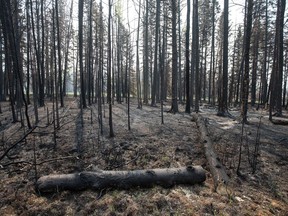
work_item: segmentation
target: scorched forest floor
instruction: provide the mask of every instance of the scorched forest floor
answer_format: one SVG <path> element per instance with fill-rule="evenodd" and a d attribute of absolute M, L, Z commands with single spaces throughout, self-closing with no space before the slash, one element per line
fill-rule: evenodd
<path fill-rule="evenodd" d="M 113 123 L 115 134 L 115 138 L 109 138 L 108 115 L 108 105 L 104 104 L 103 135 L 100 134 L 98 122 L 97 103 L 83 110 L 84 125 L 82 129 L 78 100 L 69 97 L 65 102 L 65 107 L 60 108 L 60 127 L 56 132 L 56 147 L 54 139 L 52 116 L 52 102 L 47 101 L 45 107 L 39 108 L 39 124 L 29 135 L 15 146 L 0 162 L 0 215 L 183 215 L 288 215 L 288 142 L 287 125 L 275 125 L 268 120 L 268 111 L 261 109 L 249 108 L 248 116 L 249 124 L 244 126 L 244 134 L 242 138 L 243 148 L 241 167 L 242 177 L 236 175 L 241 139 L 241 124 L 238 119 L 225 118 L 216 116 L 217 111 L 215 107 L 201 105 L 201 115 L 205 118 L 210 138 L 213 142 L 214 148 L 225 168 L 230 178 L 229 187 L 219 185 L 217 192 L 213 191 L 213 182 L 206 160 L 203 147 L 200 141 L 200 135 L 192 116 L 184 113 L 185 105 L 180 105 L 180 112 L 176 114 L 164 112 L 164 124 L 161 124 L 161 118 L 160 107 L 143 106 L 142 110 L 137 109 L 136 99 L 131 101 L 131 131 L 128 130 L 127 119 L 127 106 L 125 102 L 113 105 Z M 95 169 L 114 170 L 126 170 L 160 168 L 178 167 L 187 165 L 201 165 L 207 172 L 207 179 L 204 184 L 191 186 L 179 185 L 169 188 L 164 188 L 157 186 L 150 189 L 135 188 L 128 190 L 116 190 L 108 189 L 104 191 L 61 191 L 50 194 L 39 194 L 35 189 L 34 184 L 36 179 L 44 175 L 59 173 L 63 174 Z M 28 129 L 24 127 L 19 123 L 12 123 L 10 107 L 8 102 L 1 102 L 2 112 L 0 116 L 0 156 L 27 133 Z M 256 173 L 254 175 L 248 161 L 248 152 L 251 157 L 256 140 L 257 133 L 260 134 L 260 148 Z M 239 107 L 229 111 L 234 117 L 239 117 Z M 34 117 L 33 106 L 29 105 L 29 114 L 33 123 Z M 167 101 L 164 105 L 164 110 L 169 110 L 171 104 Z M 287 117 L 287 111 L 283 115 Z"/>

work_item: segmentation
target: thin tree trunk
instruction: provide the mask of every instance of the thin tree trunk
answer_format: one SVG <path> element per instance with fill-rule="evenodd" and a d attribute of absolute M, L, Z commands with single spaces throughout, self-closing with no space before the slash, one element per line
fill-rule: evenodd
<path fill-rule="evenodd" d="M 266 0 L 265 7 L 265 38 L 264 55 L 263 69 L 262 76 L 262 81 L 261 79 L 262 84 L 262 88 L 261 95 L 262 95 L 261 100 L 262 103 L 266 103 L 267 99 L 266 97 L 267 95 L 267 87 L 268 89 L 267 80 L 267 66 L 268 48 L 268 26 L 269 22 L 268 13 L 268 0 Z"/>
<path fill-rule="evenodd" d="M 167 20 L 166 16 L 167 12 L 167 8 L 165 8 L 164 15 L 164 24 L 162 32 L 163 34 L 162 39 L 163 37 L 162 46 L 161 61 L 160 72 L 161 84 L 160 82 L 161 88 L 161 124 L 164 124 L 164 104 L 165 82 L 165 77 L 164 73 L 165 69 L 165 59 L 166 53 L 167 35 Z"/>
<path fill-rule="evenodd" d="M 75 75 L 74 76 L 74 95 L 75 99 L 77 97 L 78 85 L 78 70 L 79 54 L 79 46 L 77 46 L 76 56 L 76 64 L 74 70 L 73 70 Z M 74 65 L 75 63 L 73 63 L 73 67 Z"/>
<path fill-rule="evenodd" d="M 45 60 L 45 51 L 44 53 L 45 45 L 45 33 L 44 16 L 44 0 L 41 0 L 41 17 L 42 33 L 42 37 L 41 54 L 41 64 L 40 62 L 41 72 L 40 76 L 41 82 L 41 87 L 39 84 L 39 99 L 40 103 L 39 104 L 40 106 L 44 106 L 45 104 L 45 66 L 44 68 Z"/>
<path fill-rule="evenodd" d="M 155 37 L 154 54 L 154 66 L 153 79 L 151 97 L 151 106 L 156 106 L 156 99 L 155 101 L 157 88 L 159 82 L 158 69 L 158 49 L 159 35 L 160 17 L 160 0 L 157 0 L 156 13 L 156 24 Z"/>
<path fill-rule="evenodd" d="M 93 62 L 92 57 L 93 50 L 92 29 L 92 16 L 93 0 L 90 0 L 89 18 L 89 23 L 88 40 L 88 57 L 87 64 L 88 62 L 87 69 L 88 74 L 87 78 L 87 82 L 88 88 L 87 87 L 88 104 L 91 105 L 92 103 L 92 82 L 93 84 L 92 75 L 92 70 L 93 70 L 92 66 Z"/>
<path fill-rule="evenodd" d="M 199 29 L 198 10 L 198 0 L 194 0 L 193 9 L 193 17 L 194 15 L 193 24 L 193 34 L 194 45 L 193 49 L 195 60 L 195 66 L 194 64 L 195 70 L 195 106 L 194 110 L 197 114 L 199 111 L 200 92 L 199 75 Z"/>
<path fill-rule="evenodd" d="M 176 30 L 177 20 L 177 11 L 176 0 L 172 0 L 171 5 L 172 3 L 172 101 L 171 112 L 175 113 L 178 112 L 178 103 L 177 99 L 178 95 L 177 93 L 178 87 L 177 88 L 178 80 L 178 73 L 177 75 L 178 69 L 178 64 L 177 41 L 177 34 Z"/>
<path fill-rule="evenodd" d="M 66 36 L 66 43 L 65 54 L 64 65 L 64 69 L 63 88 L 63 96 L 66 96 L 67 94 L 66 90 L 67 91 L 66 87 L 67 81 L 68 65 L 69 51 L 71 35 L 72 23 L 73 19 L 72 15 L 73 11 L 73 0 L 71 1 L 70 14 L 68 28 L 68 30 Z M 74 49 L 73 50 L 74 52 Z"/>
<path fill-rule="evenodd" d="M 86 97 L 85 86 L 84 77 L 83 58 L 83 14 L 84 0 L 79 0 L 79 10 L 78 14 L 79 24 L 79 57 L 80 75 L 80 92 L 81 90 L 80 100 L 81 108 L 85 108 L 87 107 L 86 102 Z"/>
<path fill-rule="evenodd" d="M 228 53 L 228 47 L 229 21 L 228 17 L 229 11 L 229 0 L 225 0 L 224 3 L 224 26 L 223 45 L 223 61 L 222 82 L 222 86 L 218 88 L 221 88 L 221 99 L 219 99 L 218 104 L 218 111 L 217 115 L 222 116 L 226 116 L 228 111 L 227 99 L 228 99 L 227 95 L 228 95 Z"/>
<path fill-rule="evenodd" d="M 57 56 L 56 49 L 57 51 L 56 44 L 56 34 L 55 17 L 55 10 L 53 7 L 53 16 L 52 14 L 53 20 L 53 48 L 54 66 L 54 77 L 53 98 L 53 102 L 55 107 L 53 108 L 53 112 L 56 112 L 56 120 L 54 117 L 54 121 L 57 123 L 56 126 L 54 124 L 54 133 L 56 133 L 56 129 L 55 127 L 59 128 L 60 127 L 59 110 L 58 100 L 59 90 L 58 85 L 57 68 Z M 55 140 L 55 146 L 53 147 L 56 147 L 56 137 Z M 57 136 L 55 135 L 54 135 L 55 137 Z"/>
<path fill-rule="evenodd" d="M 182 67 L 181 61 L 182 57 L 181 50 L 182 52 L 181 43 L 181 2 L 182 1 L 178 0 L 178 11 L 177 9 L 178 15 L 178 51 L 178 70 L 178 94 L 179 102 L 182 103 L 183 101 L 182 95 L 183 97 L 182 88 L 182 70 L 181 65 Z"/>
<path fill-rule="evenodd" d="M 141 86 L 140 71 L 139 54 L 139 38 L 140 30 L 141 12 L 141 6 L 142 1 L 140 0 L 139 4 L 138 17 L 137 37 L 136 46 L 136 70 L 137 88 L 137 94 L 138 108 L 141 109 L 142 109 L 142 104 L 141 91 L 142 93 Z"/>
<path fill-rule="evenodd" d="M 210 61 L 211 61 L 210 65 L 209 82 L 209 95 L 208 102 L 211 103 L 211 96 L 212 98 L 212 104 L 215 105 L 215 97 L 213 97 L 213 93 L 215 88 L 215 81 L 214 77 L 215 71 L 215 14 L 216 4 L 216 0 L 213 0 L 212 17 L 212 33 L 211 50 L 211 54 Z"/>
<path fill-rule="evenodd" d="M 26 0 L 26 11 L 27 29 L 27 53 L 26 51 L 27 59 L 27 64 L 26 81 L 27 84 L 26 91 L 27 104 L 30 104 L 30 70 L 30 49 L 31 44 L 30 42 L 31 38 L 30 31 L 30 22 L 29 5 L 29 0 Z M 1 67 L 0 71 L 3 68 Z M 0 65 L 2 65 L 2 63 L 0 63 Z M 0 76 L 1 78 L 1 73 Z M 2 82 L 1 85 L 2 87 Z M 1 54 L 1 50 L 0 52 Z M 2 58 L 1 59 L 2 61 Z M 1 97 L 1 94 L 0 96 Z M 0 99 L 1 101 L 1 98 Z"/>
<path fill-rule="evenodd" d="M 33 5 L 32 0 L 30 0 L 31 19 L 32 29 L 33 40 L 34 42 L 34 46 L 36 57 L 38 80 L 38 89 L 40 90 L 42 87 L 41 73 L 41 69 L 40 60 L 41 62 L 40 55 L 39 46 L 37 45 L 37 41 L 35 31 L 34 15 L 33 9 Z M 42 97 L 41 99 L 39 96 L 39 104 L 40 106 L 44 106 L 44 102 Z M 38 29 L 38 34 L 36 35 L 39 35 L 39 26 Z"/>
<path fill-rule="evenodd" d="M 59 89 L 60 101 L 61 107 L 64 107 L 64 102 L 63 87 L 62 70 L 62 64 L 61 47 L 61 37 L 60 32 L 59 15 L 58 0 L 55 0 L 56 19 L 57 37 L 57 43 L 58 61 L 58 69 L 59 83 L 58 81 Z M 58 89 L 58 86 L 57 87 Z"/>
<path fill-rule="evenodd" d="M 241 111 L 241 115 L 243 123 L 246 123 L 247 121 L 248 102 L 249 86 L 249 58 L 250 44 L 252 25 L 253 3 L 253 1 L 252 0 L 248 0 L 248 6 L 247 17 L 246 22 L 247 20 L 246 29 L 245 48 L 245 64 L 242 88 L 242 98 Z"/>
<path fill-rule="evenodd" d="M 149 81 L 149 59 L 148 61 L 149 56 L 148 39 L 148 26 L 149 8 L 149 0 L 146 0 L 146 4 L 145 11 L 146 9 L 145 18 L 145 23 L 144 40 L 144 59 L 143 64 L 144 62 L 143 69 L 143 100 L 144 104 L 148 104 L 148 89 Z"/>
<path fill-rule="evenodd" d="M 191 8 L 191 4 L 190 0 L 187 0 L 187 15 L 186 32 L 185 50 L 186 65 L 186 69 L 185 67 L 186 73 L 186 105 L 185 112 L 187 113 L 191 113 L 191 109 L 190 92 L 190 61 L 189 59 L 190 55 L 189 51 L 190 47 L 189 43 L 190 39 L 190 20 Z"/>
<path fill-rule="evenodd" d="M 107 83 L 107 101 L 109 105 L 109 123 L 110 133 L 110 137 L 114 137 L 113 125 L 112 114 L 112 98 L 111 79 L 111 64 L 112 58 L 111 53 L 112 55 L 111 48 L 111 24 L 112 16 L 111 12 L 112 4 L 111 0 L 109 0 L 109 9 L 108 26 L 108 66 Z"/>

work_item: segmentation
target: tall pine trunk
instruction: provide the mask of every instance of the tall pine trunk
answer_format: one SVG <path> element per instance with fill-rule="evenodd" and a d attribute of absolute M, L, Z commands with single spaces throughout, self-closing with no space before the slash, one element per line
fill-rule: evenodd
<path fill-rule="evenodd" d="M 190 90 L 190 62 L 189 58 L 190 54 L 189 52 L 190 46 L 189 48 L 190 34 L 190 18 L 191 4 L 190 0 L 187 0 L 187 15 L 186 32 L 185 49 L 185 58 L 186 64 L 185 62 L 186 78 L 186 106 L 185 111 L 186 113 L 190 113 L 191 111 Z"/>
<path fill-rule="evenodd" d="M 176 33 L 177 25 L 177 9 L 176 0 L 172 0 L 171 2 L 172 6 L 172 101 L 171 112 L 175 113 L 178 112 L 178 105 L 177 96 L 178 96 L 177 92 L 178 86 L 177 88 L 178 80 L 178 64 L 177 60 L 178 62 L 177 37 L 177 31 Z"/>
<path fill-rule="evenodd" d="M 248 5 L 246 22 L 246 30 L 245 34 L 246 38 L 244 39 L 245 41 L 244 65 L 244 72 L 242 84 L 242 91 L 241 89 L 242 94 L 241 113 L 241 115 L 243 123 L 246 123 L 247 121 L 248 102 L 249 86 L 249 59 L 250 45 L 252 26 L 253 4 L 253 0 L 248 0 Z"/>

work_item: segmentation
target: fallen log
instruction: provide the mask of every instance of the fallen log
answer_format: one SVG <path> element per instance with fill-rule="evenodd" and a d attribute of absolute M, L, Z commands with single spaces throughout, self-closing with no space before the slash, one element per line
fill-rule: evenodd
<path fill-rule="evenodd" d="M 196 122 L 198 128 L 201 134 L 201 139 L 204 146 L 205 156 L 208 162 L 208 165 L 213 178 L 214 185 L 214 189 L 216 192 L 218 185 L 223 184 L 221 183 L 227 184 L 229 180 L 229 178 L 223 166 L 219 160 L 216 153 L 215 153 L 212 142 L 210 138 L 203 118 L 200 114 L 194 114 L 193 119 L 197 121 Z"/>
<path fill-rule="evenodd" d="M 278 125 L 288 125 L 288 119 L 287 118 L 273 117 L 271 121 L 273 124 Z"/>
<path fill-rule="evenodd" d="M 69 174 L 49 175 L 40 177 L 36 183 L 36 187 L 39 192 L 53 192 L 63 190 L 83 190 L 87 189 L 98 190 L 111 188 L 120 189 L 128 189 L 134 187 L 145 187 L 143 188 L 151 187 L 155 185 L 160 185 L 164 187 L 170 187 L 179 184 L 185 184 L 190 185 L 204 182 L 206 178 L 205 170 L 200 166 L 189 166 L 178 168 L 158 169 L 141 170 L 125 171 L 107 171 L 101 170 L 80 172 L 80 173 Z"/>

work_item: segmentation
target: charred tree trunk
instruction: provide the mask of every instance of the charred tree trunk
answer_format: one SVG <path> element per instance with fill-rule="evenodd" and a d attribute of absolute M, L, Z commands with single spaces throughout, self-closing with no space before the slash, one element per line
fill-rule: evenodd
<path fill-rule="evenodd" d="M 159 35 L 160 17 L 160 0 L 157 0 L 156 17 L 155 43 L 154 49 L 154 65 L 153 80 L 151 96 L 151 106 L 156 106 L 156 101 L 157 87 L 159 84 L 158 67 L 158 51 L 159 47 L 158 45 L 159 39 Z"/>
<path fill-rule="evenodd" d="M 30 22 L 29 5 L 29 0 L 26 0 L 26 10 L 27 34 L 27 54 L 26 52 L 27 58 L 27 64 L 26 81 L 27 82 L 26 87 L 26 92 L 27 104 L 30 104 L 30 70 L 30 52 L 31 48 L 30 37 L 31 37 L 30 32 Z M 0 71 L 2 67 L 2 63 L 0 63 L 1 66 Z M 0 75 L 0 80 L 1 78 L 1 73 Z M 1 98 L 1 93 L 0 96 Z M 0 52 L 1 54 L 1 50 Z M 2 84 L 1 82 L 0 84 Z"/>
<path fill-rule="evenodd" d="M 66 90 L 67 80 L 68 66 L 69 50 L 71 37 L 72 27 L 72 22 L 73 16 L 72 18 L 73 8 L 73 2 L 72 0 L 70 10 L 70 14 L 67 34 L 66 35 L 66 43 L 64 65 L 64 69 L 63 86 L 63 95 L 66 96 L 67 92 L 66 93 L 67 89 Z"/>
<path fill-rule="evenodd" d="M 14 78 L 19 82 L 15 85 L 18 87 L 18 93 L 19 101 L 22 100 L 25 106 L 25 113 L 28 129 L 32 128 L 31 125 L 28 113 L 28 105 L 25 97 L 23 81 L 23 69 L 21 53 L 20 51 L 21 47 L 21 38 L 19 32 L 19 21 L 18 12 L 13 13 L 13 11 L 18 11 L 18 3 L 13 4 L 9 1 L 0 0 L 1 10 L 0 18 L 2 23 L 5 43 L 5 52 L 6 50 L 5 56 L 12 56 L 9 63 L 12 68 L 13 66 Z M 14 108 L 11 100 L 12 98 L 10 94 L 12 113 Z M 14 86 L 11 86 L 12 93 L 14 90 Z M 15 117 L 13 112 L 13 118 Z M 12 71 L 10 67 L 10 72 Z"/>
<path fill-rule="evenodd" d="M 136 50 L 136 70 L 137 88 L 137 94 L 138 108 L 141 109 L 142 109 L 142 99 L 141 92 L 142 94 L 141 87 L 140 69 L 139 52 L 139 38 L 140 30 L 141 12 L 141 0 L 140 0 L 139 4 L 138 17 L 137 37 L 136 46 L 137 47 Z M 118 72 L 119 74 L 119 71 Z"/>
<path fill-rule="evenodd" d="M 114 137 L 113 125 L 112 114 L 112 95 L 111 70 L 112 56 L 111 37 L 111 25 L 112 15 L 111 11 L 112 7 L 112 2 L 113 1 L 109 0 L 109 9 L 108 28 L 108 63 L 107 82 L 107 101 L 109 105 L 109 123 L 110 133 L 110 137 Z"/>
<path fill-rule="evenodd" d="M 181 12 L 181 2 L 182 1 L 178 0 L 178 7 L 177 11 L 178 15 L 178 48 L 179 52 L 178 50 L 178 95 L 179 101 L 182 105 L 183 101 L 183 95 L 182 90 L 183 92 L 182 85 L 182 70 L 181 65 L 182 57 L 181 50 L 182 52 L 181 45 Z"/>
<path fill-rule="evenodd" d="M 284 18 L 286 2 L 286 0 L 278 0 L 277 7 L 276 28 L 275 43 L 274 47 L 273 66 L 271 77 L 271 94 L 270 101 L 269 116 L 269 120 L 272 120 L 272 112 L 275 108 L 277 110 L 276 111 L 275 115 L 279 117 L 282 116 L 282 93 L 283 71 L 283 36 Z"/>
<path fill-rule="evenodd" d="M 79 10 L 78 14 L 79 22 L 79 57 L 80 75 L 80 93 L 81 91 L 80 100 L 81 108 L 87 108 L 86 102 L 85 91 L 84 73 L 83 62 L 83 14 L 84 0 L 79 0 L 78 10 Z"/>
<path fill-rule="evenodd" d="M 218 111 L 217 115 L 220 116 L 226 116 L 228 113 L 228 106 L 227 102 L 228 96 L 228 88 L 227 90 L 228 84 L 228 43 L 229 23 L 228 17 L 229 11 L 229 7 L 228 0 L 225 0 L 224 3 L 224 22 L 223 48 L 223 63 L 222 78 L 221 82 L 222 86 L 218 88 L 221 88 L 221 97 L 219 98 L 218 105 Z"/>
<path fill-rule="evenodd" d="M 195 78 L 195 105 L 194 112 L 199 112 L 200 91 L 199 76 L 199 28 L 198 9 L 198 0 L 193 0 L 193 41 L 194 41 L 193 48 L 193 57 L 195 58 L 194 62 Z M 193 93 L 192 96 L 193 98 Z"/>
<path fill-rule="evenodd" d="M 241 114 L 242 120 L 245 124 L 247 121 L 248 102 L 249 88 L 249 60 L 250 44 L 252 25 L 253 2 L 252 0 L 248 0 L 248 6 L 247 17 L 246 22 L 247 20 L 246 29 L 245 47 L 245 51 L 244 60 L 245 61 L 244 74 L 242 83 L 242 95 Z"/>
<path fill-rule="evenodd" d="M 213 75 L 215 70 L 215 14 L 216 4 L 216 0 L 213 0 L 212 11 L 212 33 L 211 38 L 212 36 L 211 47 L 210 65 L 209 80 L 209 89 L 208 103 L 211 103 L 211 98 L 213 94 L 214 90 L 214 85 L 215 79 L 213 79 L 212 78 Z M 215 105 L 215 97 L 213 97 L 212 100 L 212 104 Z M 213 88 L 212 86 L 213 83 Z"/>
<path fill-rule="evenodd" d="M 62 70 L 62 64 L 61 59 L 62 61 L 61 50 L 61 37 L 60 32 L 59 15 L 58 0 L 55 1 L 56 19 L 57 37 L 57 45 L 58 63 L 58 71 L 59 81 L 58 83 L 59 87 L 59 91 L 60 101 L 61 107 L 64 107 L 64 102 L 63 87 Z M 58 88 L 58 86 L 55 87 Z"/>
<path fill-rule="evenodd" d="M 189 55 L 190 57 L 189 49 L 189 45 L 190 37 L 189 39 L 190 33 L 190 18 L 191 4 L 190 0 L 187 0 L 187 18 L 186 35 L 185 50 L 186 66 L 185 71 L 186 69 L 186 106 L 185 111 L 186 113 L 190 113 L 191 111 L 190 91 L 190 64 Z"/>
<path fill-rule="evenodd" d="M 176 28 L 177 22 L 176 24 L 177 18 L 177 11 L 176 0 L 172 0 L 172 101 L 171 112 L 175 113 L 178 112 L 178 102 L 177 98 L 178 94 L 177 95 L 178 86 L 177 88 L 178 80 L 178 73 L 177 75 L 178 69 L 177 70 L 178 65 L 178 61 L 177 44 L 177 35 Z"/>
<path fill-rule="evenodd" d="M 229 178 L 223 166 L 220 162 L 213 148 L 213 144 L 208 134 L 208 132 L 204 121 L 201 115 L 197 114 L 193 116 L 196 121 L 196 123 L 201 135 L 201 139 L 204 146 L 205 154 L 207 161 L 208 161 L 209 169 L 213 177 L 214 185 L 214 189 L 216 190 L 218 186 L 218 185 L 222 183 L 227 184 L 229 180 Z"/>
<path fill-rule="evenodd" d="M 149 95 L 148 91 L 149 81 L 149 56 L 148 37 L 148 27 L 149 9 L 149 0 L 146 0 L 145 17 L 145 22 L 144 41 L 144 49 L 143 74 L 143 102 L 144 104 L 148 104 L 148 99 Z"/>
<path fill-rule="evenodd" d="M 93 172 L 84 172 L 72 174 L 50 175 L 39 178 L 37 182 L 37 187 L 38 191 L 43 192 L 53 192 L 61 190 L 80 190 L 89 189 L 98 190 L 110 188 L 124 189 L 128 189 L 134 187 L 151 187 L 155 185 L 160 185 L 164 187 L 171 187 L 178 184 L 185 184 L 190 185 L 204 182 L 206 179 L 205 171 L 202 167 L 198 166 L 189 166 L 187 167 L 164 169 L 139 170 L 129 171 L 109 171 L 97 170 Z"/>

